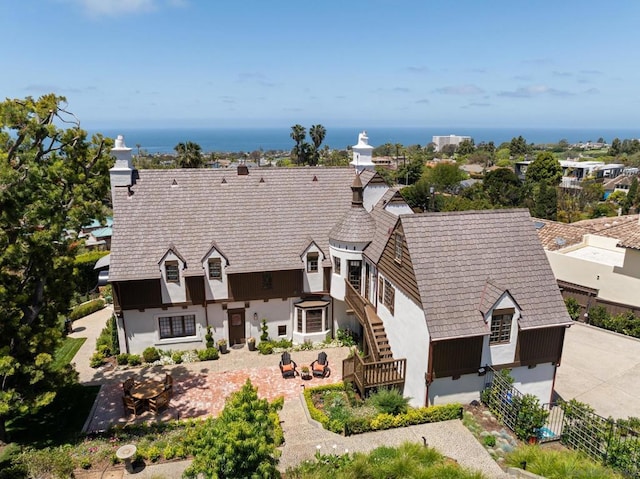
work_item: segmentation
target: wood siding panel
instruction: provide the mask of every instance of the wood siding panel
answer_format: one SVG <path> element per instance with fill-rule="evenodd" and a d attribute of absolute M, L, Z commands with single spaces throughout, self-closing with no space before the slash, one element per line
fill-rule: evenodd
<path fill-rule="evenodd" d="M 516 349 L 516 362 L 523 366 L 533 365 L 550 362 L 559 364 L 560 360 L 566 327 L 554 327 L 532 330 L 520 331 L 518 337 L 518 343 Z"/>
<path fill-rule="evenodd" d="M 417 283 L 413 268 L 412 261 L 408 249 L 404 233 L 400 224 L 391 234 L 385 246 L 378 265 L 378 270 L 382 272 L 384 276 L 388 278 L 418 305 L 421 307 L 421 301 Z M 395 237 L 396 233 L 401 234 L 403 239 L 402 243 L 402 258 L 400 263 L 395 260 Z"/>
<path fill-rule="evenodd" d="M 440 378 L 472 373 L 477 372 L 481 364 L 482 356 L 483 336 L 474 337 L 432 342 L 433 349 L 432 356 L 432 365 L 431 370 L 433 378 Z"/>
<path fill-rule="evenodd" d="M 205 301 L 205 293 L 204 284 L 205 278 L 201 276 L 197 276 L 193 277 L 186 277 L 186 294 L 187 302 L 191 302 L 193 304 L 200 304 L 204 305 Z"/>
<path fill-rule="evenodd" d="M 268 289 L 263 288 L 263 273 L 246 273 L 229 275 L 229 285 L 230 299 L 237 301 L 241 301 L 263 299 L 286 298 L 300 296 L 303 291 L 303 274 L 301 270 L 289 270 L 287 271 L 278 271 L 270 272 L 272 288 Z"/>
<path fill-rule="evenodd" d="M 117 303 L 122 310 L 133 309 L 155 308 L 163 306 L 162 299 L 160 279 L 151 279 L 147 280 L 140 280 L 114 283 L 113 291 L 117 298 Z"/>

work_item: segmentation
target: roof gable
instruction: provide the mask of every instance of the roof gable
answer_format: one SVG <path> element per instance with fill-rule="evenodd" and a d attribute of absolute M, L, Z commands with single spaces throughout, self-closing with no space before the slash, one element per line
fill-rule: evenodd
<path fill-rule="evenodd" d="M 484 308 L 506 290 L 517 302 L 524 312 L 519 325 L 524 329 L 571 324 L 556 281 L 527 210 L 513 210 L 496 210 L 404 215 L 400 217 L 411 258 L 429 332 L 433 340 L 486 334 L 486 327 L 478 309 Z"/>

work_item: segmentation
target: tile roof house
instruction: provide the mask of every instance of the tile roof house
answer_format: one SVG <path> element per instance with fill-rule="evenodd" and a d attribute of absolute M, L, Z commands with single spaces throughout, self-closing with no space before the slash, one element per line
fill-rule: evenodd
<path fill-rule="evenodd" d="M 307 168 L 242 168 L 234 169 L 132 170 L 129 150 L 120 136 L 113 151 L 117 163 L 111 171 L 114 217 L 109 280 L 113 287 L 121 351 L 139 353 L 149 346 L 174 350 L 203 348 L 208 328 L 216 339 L 226 339 L 231 346 L 241 347 L 249 337 L 258 337 L 264 320 L 270 337 L 315 342 L 335 335 L 338 328 L 359 332 L 365 357 L 355 356 L 343 364 L 344 377 L 353 380 L 363 393 L 376 386 L 400 386 L 416 405 L 477 398 L 485 382 L 477 371 L 487 365 L 513 368 L 516 384 L 548 401 L 561 353 L 564 329 L 570 322 L 529 214 L 523 210 L 414 215 L 397 190 L 388 186 L 378 174 L 367 168 Z M 373 383 L 368 371 L 378 372 Z"/>
<path fill-rule="evenodd" d="M 565 297 L 571 297 L 577 300 L 581 307 L 580 320 L 588 320 L 588 310 L 596 306 L 603 306 L 613 314 L 628 311 L 640 314 L 640 242 L 640 214 L 610 217 L 579 221 L 571 224 L 566 224 L 547 220 L 535 219 L 535 225 L 556 279 Z"/>

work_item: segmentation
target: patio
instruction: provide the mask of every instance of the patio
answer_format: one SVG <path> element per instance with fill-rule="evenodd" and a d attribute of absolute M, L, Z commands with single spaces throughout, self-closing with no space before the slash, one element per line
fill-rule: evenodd
<path fill-rule="evenodd" d="M 283 378 L 278 365 L 280 354 L 263 356 L 244 348 L 231 350 L 230 354 L 222 355 L 219 360 L 167 366 L 156 366 L 113 371 L 103 383 L 94 407 L 85 425 L 86 432 L 96 432 L 105 430 L 114 425 L 121 425 L 141 422 L 216 416 L 222 411 L 227 397 L 241 388 L 248 378 L 257 389 L 259 396 L 271 401 L 281 396 L 286 400 L 297 399 L 303 386 L 314 386 L 342 381 L 342 361 L 348 354 L 348 348 L 326 348 L 332 373 L 326 378 L 315 377 L 310 380 L 303 380 L 299 375 L 292 378 Z M 150 380 L 162 381 L 167 373 L 173 376 L 173 396 L 168 408 L 158 415 L 147 411 L 139 415 L 125 415 L 122 400 L 122 382 L 132 376 L 136 382 Z M 320 350 L 291 352 L 291 356 L 297 362 L 299 372 L 302 366 L 309 365 L 316 359 Z"/>

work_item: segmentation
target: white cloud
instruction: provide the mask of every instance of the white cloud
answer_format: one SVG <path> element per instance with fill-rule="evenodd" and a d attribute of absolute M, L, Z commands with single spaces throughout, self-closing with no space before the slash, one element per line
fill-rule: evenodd
<path fill-rule="evenodd" d="M 484 93 L 484 90 L 474 85 L 467 84 L 465 85 L 460 85 L 448 86 L 440 88 L 435 90 L 436 93 L 452 95 L 476 95 Z"/>
<path fill-rule="evenodd" d="M 564 90 L 560 90 L 543 85 L 533 85 L 525 87 L 521 87 L 511 91 L 501 91 L 497 93 L 498 96 L 516 98 L 529 98 L 541 95 L 548 95 L 561 97 L 572 96 L 573 93 Z"/>
<path fill-rule="evenodd" d="M 139 13 L 153 11 L 166 6 L 171 7 L 182 7 L 186 5 L 186 0 L 72 0 L 83 8 L 87 14 L 94 16 L 115 16 L 123 14 Z"/>

